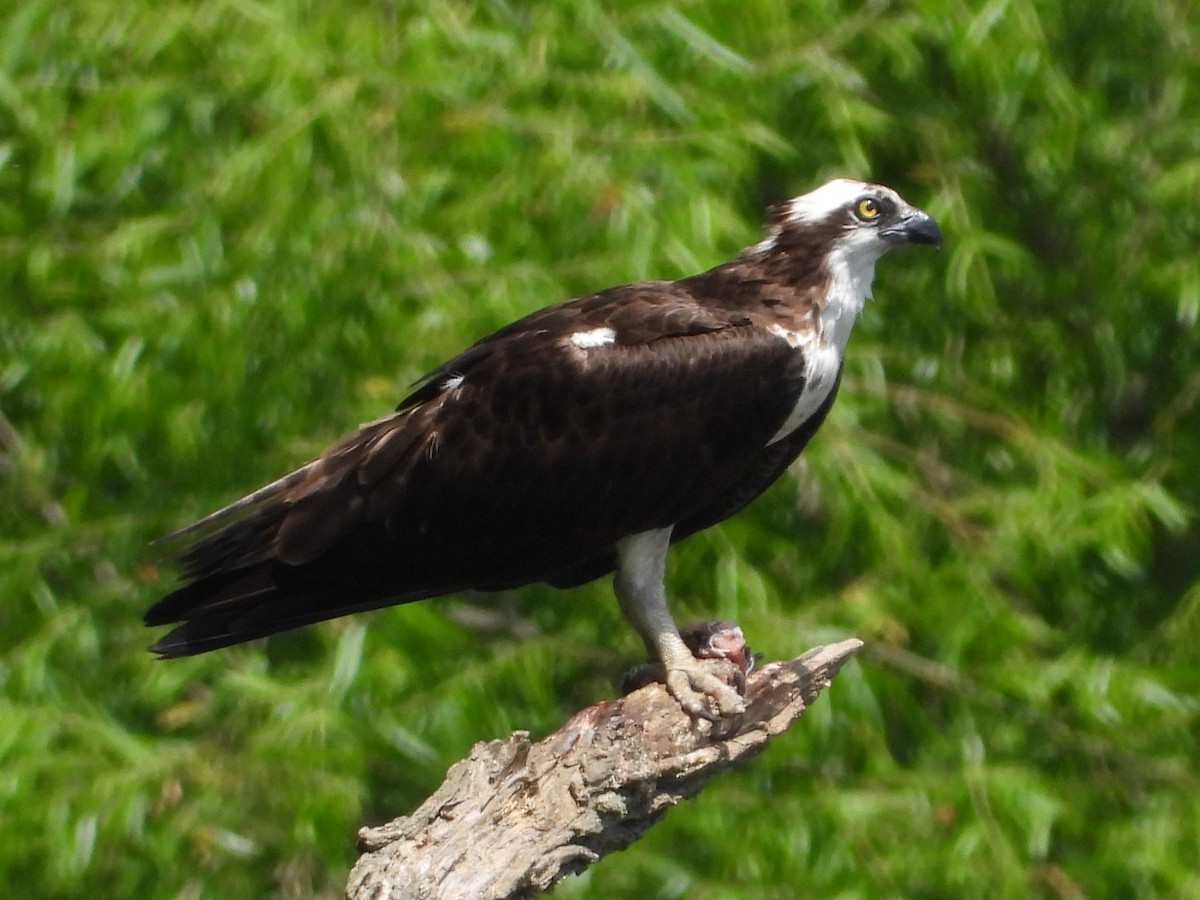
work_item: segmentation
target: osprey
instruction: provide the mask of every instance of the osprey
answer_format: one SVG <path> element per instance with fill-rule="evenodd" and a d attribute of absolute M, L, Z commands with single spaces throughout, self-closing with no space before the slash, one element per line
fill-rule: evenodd
<path fill-rule="evenodd" d="M 650 281 L 618 286 L 537 311 L 481 340 L 425 377 L 390 416 L 367 423 L 300 468 L 170 536 L 191 538 L 178 555 L 186 583 L 147 610 L 147 625 L 179 624 L 151 648 L 164 658 L 196 654 L 351 613 L 466 590 L 493 591 L 539 582 L 569 588 L 613 571 L 618 604 L 645 642 L 670 692 L 690 714 L 711 719 L 736 715 L 744 704 L 737 692 L 700 666 L 682 640 L 666 604 L 664 573 L 668 546 L 739 511 L 780 476 L 812 437 L 834 402 L 851 328 L 870 295 L 875 263 L 888 249 L 901 244 L 941 244 L 937 223 L 886 186 L 838 179 L 772 209 L 766 238 L 710 271 L 675 281 Z"/>

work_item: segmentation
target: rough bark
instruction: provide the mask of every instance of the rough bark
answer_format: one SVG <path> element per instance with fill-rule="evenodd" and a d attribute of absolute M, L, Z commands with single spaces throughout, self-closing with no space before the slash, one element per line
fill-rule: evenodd
<path fill-rule="evenodd" d="M 698 793 L 711 778 L 762 751 L 769 739 L 790 727 L 862 643 L 851 639 L 813 649 L 792 661 L 771 663 L 746 678 L 746 710 L 740 720 L 719 727 L 689 718 L 659 684 L 650 684 L 618 700 L 602 702 L 579 712 L 558 731 L 536 744 L 521 730 L 506 739 L 476 744 L 468 757 L 451 767 L 442 786 L 411 815 L 359 833 L 359 847 L 363 852 L 350 875 L 346 895 L 351 900 L 470 900 L 530 898 L 542 894 L 565 875 L 579 872 L 608 853 L 628 846 L 675 804 Z M 705 660 L 713 670 L 734 679 L 740 674 L 728 660 Z"/>

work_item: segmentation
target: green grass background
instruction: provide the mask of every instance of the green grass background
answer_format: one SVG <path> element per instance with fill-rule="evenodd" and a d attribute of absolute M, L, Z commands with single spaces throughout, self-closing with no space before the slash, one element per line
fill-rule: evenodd
<path fill-rule="evenodd" d="M 852 344 L 841 399 L 802 464 L 749 511 L 677 548 L 668 575 L 677 617 L 735 617 L 769 659 L 852 633 L 869 645 L 806 718 L 755 762 L 669 814 L 644 840 L 559 887 L 561 898 L 1200 897 L 1200 540 L 1194 518 L 1200 499 L 1200 8 L 1189 1 L 1002 0 L 478 3 L 22 0 L 0 10 L 0 894 L 34 897 L 340 897 L 359 825 L 413 809 L 472 743 L 523 728 L 545 735 L 578 707 L 608 696 L 641 649 L 603 582 L 565 593 L 537 587 L 493 597 L 460 597 L 344 620 L 203 658 L 155 664 L 139 616 L 174 580 L 149 541 L 299 464 L 356 423 L 387 412 L 412 380 L 475 338 L 536 307 L 618 282 L 698 272 L 758 240 L 763 207 L 839 174 L 888 182 L 941 220 L 944 252 L 889 255 Z"/>

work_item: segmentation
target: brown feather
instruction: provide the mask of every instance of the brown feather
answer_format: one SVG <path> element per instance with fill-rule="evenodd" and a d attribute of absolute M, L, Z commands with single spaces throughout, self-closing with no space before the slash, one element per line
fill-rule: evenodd
<path fill-rule="evenodd" d="M 390 416 L 362 426 L 310 463 L 175 534 L 195 538 L 179 555 L 187 582 L 146 612 L 147 624 L 180 623 L 154 647 L 164 657 L 198 653 L 335 616 L 465 589 L 494 590 L 540 581 L 573 585 L 612 571 L 616 541 L 638 532 L 672 525 L 675 541 L 735 513 L 772 483 L 801 451 L 832 405 L 836 385 L 815 414 L 781 439 L 778 434 L 806 383 L 803 337 L 813 329 L 830 279 L 824 256 L 845 221 L 796 222 L 785 208 L 772 219 L 773 237 L 713 270 L 674 282 L 656 281 L 620 286 L 533 313 L 484 338 L 426 376 Z"/>

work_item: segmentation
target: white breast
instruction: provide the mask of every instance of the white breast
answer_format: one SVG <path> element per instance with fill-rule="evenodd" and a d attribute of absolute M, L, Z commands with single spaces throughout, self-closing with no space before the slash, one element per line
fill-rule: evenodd
<path fill-rule="evenodd" d="M 805 383 L 803 389 L 787 419 L 767 444 L 772 444 L 789 435 L 817 411 L 826 400 L 836 383 L 842 355 L 834 342 L 814 338 L 803 344 L 805 363 Z"/>
<path fill-rule="evenodd" d="M 870 295 L 876 255 L 858 253 L 852 248 L 834 250 L 828 262 L 831 278 L 824 308 L 820 311 L 816 329 L 803 333 L 791 332 L 777 325 L 772 330 L 805 356 L 805 385 L 788 418 L 767 444 L 772 444 L 786 437 L 816 412 L 828 398 L 835 385 L 853 325 Z"/>

